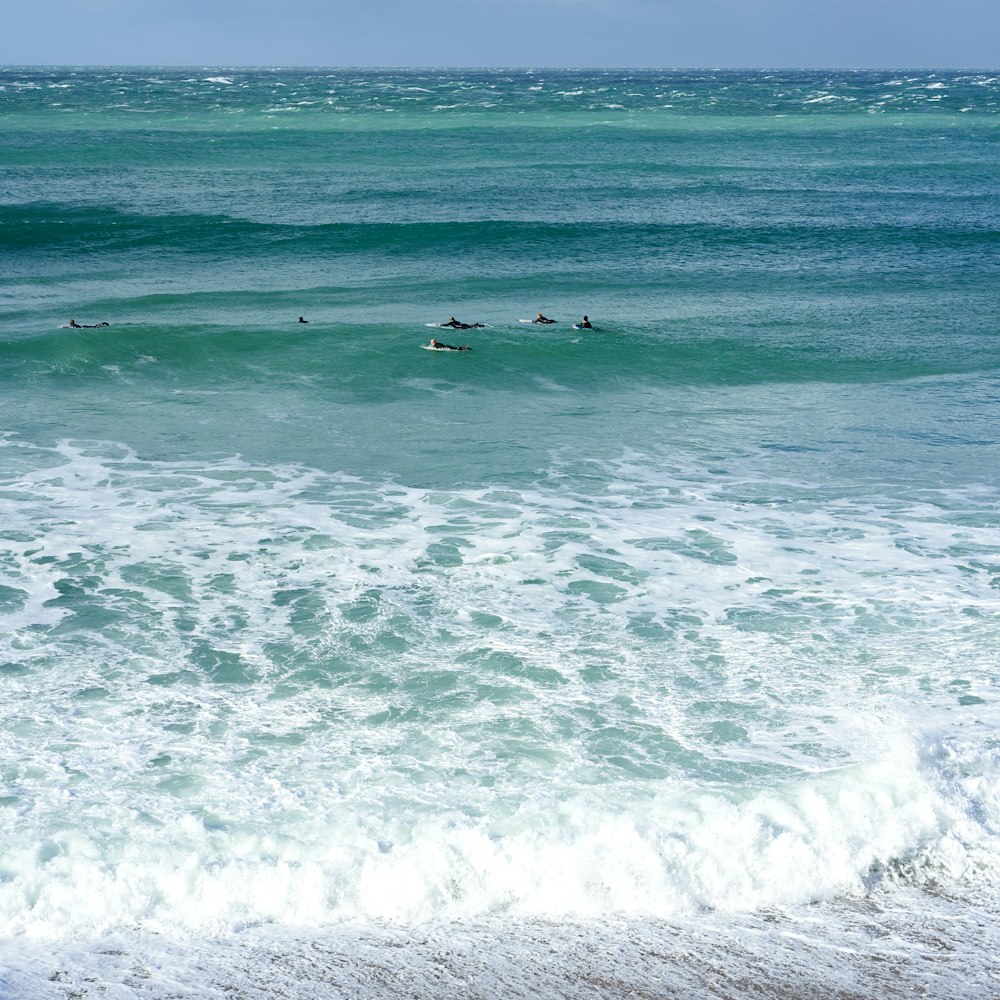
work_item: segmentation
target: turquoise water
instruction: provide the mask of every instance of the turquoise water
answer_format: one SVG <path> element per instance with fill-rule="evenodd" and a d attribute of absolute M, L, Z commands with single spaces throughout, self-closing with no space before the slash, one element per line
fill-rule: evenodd
<path fill-rule="evenodd" d="M 926 72 L 803 73 L 8 68 L 0 72 L 0 990 L 11 996 L 63 996 L 76 982 L 99 982 L 109 996 L 213 995 L 211 981 L 274 996 L 289 975 L 300 996 L 386 993 L 402 939 L 419 977 L 448 951 L 471 996 L 503 989 L 588 996 L 578 978 L 624 986 L 618 965 L 599 958 L 610 936 L 628 954 L 634 988 L 683 981 L 688 996 L 774 965 L 773 995 L 815 981 L 857 995 L 982 996 L 996 985 L 985 928 L 992 924 L 1000 884 L 1000 774 L 997 743 L 1000 75 Z M 321 940 L 343 961 L 310 959 L 315 994 L 294 957 Z M 562 984 L 537 979 L 551 943 L 568 971 Z M 714 965 L 691 981 L 690 953 L 711 950 Z M 867 958 L 895 940 L 888 979 Z M 420 350 L 431 336 L 473 349 L 462 353 Z M 485 328 L 434 331 L 451 314 Z M 819 939 L 840 957 L 816 964 Z"/>

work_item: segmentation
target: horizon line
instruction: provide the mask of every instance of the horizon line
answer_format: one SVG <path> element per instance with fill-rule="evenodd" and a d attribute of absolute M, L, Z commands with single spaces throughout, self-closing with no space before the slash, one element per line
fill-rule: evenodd
<path fill-rule="evenodd" d="M 542 72 L 561 71 L 584 72 L 845 72 L 977 72 L 1000 73 L 1000 67 L 976 66 L 916 66 L 894 65 L 850 66 L 783 66 L 771 65 L 749 66 L 708 65 L 698 66 L 632 66 L 610 65 L 577 66 L 515 65 L 410 65 L 271 63 L 6 63 L 0 64 L 0 70 L 31 69 L 214 69 L 272 71 L 289 70 L 469 71 Z"/>

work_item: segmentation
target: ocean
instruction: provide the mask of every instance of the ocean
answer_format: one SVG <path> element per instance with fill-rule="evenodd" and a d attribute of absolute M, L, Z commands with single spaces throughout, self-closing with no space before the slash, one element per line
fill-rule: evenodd
<path fill-rule="evenodd" d="M 793 998 L 1000 998 L 1000 450 L 1000 74 L 994 72 L 644 71 L 5 67 L 0 78 L 0 995 L 5 998 Z M 471 351 L 424 351 L 430 337 Z M 470 329 L 435 329 L 454 315 Z"/>

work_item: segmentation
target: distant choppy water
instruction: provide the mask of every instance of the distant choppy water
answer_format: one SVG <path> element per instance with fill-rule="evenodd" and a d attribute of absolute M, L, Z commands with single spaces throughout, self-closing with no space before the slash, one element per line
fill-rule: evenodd
<path fill-rule="evenodd" d="M 607 995 L 675 986 L 696 997 L 841 989 L 843 996 L 1000 996 L 996 932 L 1000 862 L 998 431 L 1000 424 L 1000 73 L 478 72 L 13 69 L 0 71 L 0 986 L 4 996 L 319 995 L 441 995 Z M 472 352 L 434 355 L 418 348 L 450 314 L 489 328 L 443 333 Z M 546 328 L 521 323 L 539 310 L 560 321 Z M 597 330 L 571 329 L 586 312 Z"/>

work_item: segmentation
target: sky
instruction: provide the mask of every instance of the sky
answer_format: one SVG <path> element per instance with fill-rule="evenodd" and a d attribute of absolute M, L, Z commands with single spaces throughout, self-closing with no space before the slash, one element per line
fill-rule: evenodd
<path fill-rule="evenodd" d="M 9 0 L 0 23 L 0 65 L 368 66 L 753 68 L 1000 68 L 1000 0 Z"/>

